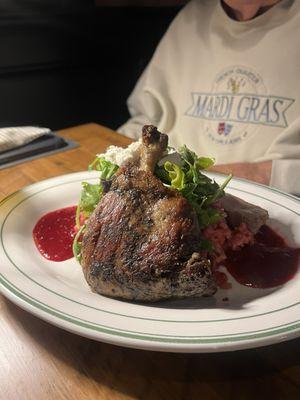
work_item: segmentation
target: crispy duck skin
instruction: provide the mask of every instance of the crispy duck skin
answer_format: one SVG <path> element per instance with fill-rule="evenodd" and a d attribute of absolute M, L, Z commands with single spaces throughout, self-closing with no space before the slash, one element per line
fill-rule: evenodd
<path fill-rule="evenodd" d="M 156 301 L 169 298 L 180 298 L 213 294 L 217 289 L 210 270 L 210 260 L 199 249 L 201 234 L 195 212 L 184 197 L 177 191 L 166 187 L 153 174 L 155 165 L 167 148 L 168 138 L 151 125 L 143 128 L 141 152 L 139 162 L 122 166 L 113 178 L 111 183 L 89 220 L 83 239 L 82 256 L 82 266 L 85 277 L 92 290 L 108 296 L 140 301 Z"/>

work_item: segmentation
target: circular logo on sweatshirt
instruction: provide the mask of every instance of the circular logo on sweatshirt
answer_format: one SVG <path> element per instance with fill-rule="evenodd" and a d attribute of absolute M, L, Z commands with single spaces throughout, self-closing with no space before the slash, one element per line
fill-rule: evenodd
<path fill-rule="evenodd" d="M 204 130 L 207 136 L 217 145 L 231 145 L 239 143 L 251 135 L 262 125 L 273 127 L 287 127 L 287 123 L 285 112 L 294 100 L 292 99 L 275 95 L 268 95 L 266 88 L 260 75 L 249 67 L 239 66 L 233 66 L 225 69 L 218 74 L 213 83 L 211 91 L 207 93 L 199 92 L 192 93 L 192 106 L 187 110 L 186 115 L 201 118 L 204 122 Z"/>

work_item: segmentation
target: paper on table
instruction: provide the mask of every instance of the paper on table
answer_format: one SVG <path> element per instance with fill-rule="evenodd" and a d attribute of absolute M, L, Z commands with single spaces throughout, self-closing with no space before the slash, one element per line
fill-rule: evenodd
<path fill-rule="evenodd" d="M 2 152 L 24 145 L 38 138 L 39 137 L 51 132 L 50 129 L 42 127 L 24 126 L 26 127 L 12 127 L 0 128 L 0 152 Z"/>

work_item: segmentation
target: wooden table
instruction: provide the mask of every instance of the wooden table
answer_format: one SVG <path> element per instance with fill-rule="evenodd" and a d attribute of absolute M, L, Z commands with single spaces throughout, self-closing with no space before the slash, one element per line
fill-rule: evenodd
<path fill-rule="evenodd" d="M 0 400 L 84 400 L 99 399 L 116 400 L 130 399 L 153 400 L 189 400 L 198 399 L 211 400 L 228 399 L 232 400 L 257 399 L 300 399 L 300 339 L 259 349 L 216 354 L 178 354 L 149 352 L 122 348 L 93 341 L 68 333 L 41 320 L 22 310 L 0 295 Z M 95 124 L 90 124 L 64 130 L 59 133 L 78 142 L 81 147 L 0 171 L 0 192 L 2 197 L 30 183 L 61 174 L 84 170 L 97 152 L 104 150 L 109 144 L 126 145 L 131 141 L 108 129 Z"/>

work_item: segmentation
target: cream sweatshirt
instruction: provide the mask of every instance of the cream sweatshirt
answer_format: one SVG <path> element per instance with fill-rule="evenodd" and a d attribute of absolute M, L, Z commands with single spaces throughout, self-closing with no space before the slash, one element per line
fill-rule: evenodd
<path fill-rule="evenodd" d="M 171 145 L 176 147 L 185 144 L 200 155 L 214 157 L 217 164 L 223 164 L 237 162 L 254 162 L 273 160 L 271 185 L 293 193 L 300 193 L 300 0 L 283 0 L 261 15 L 249 21 L 241 22 L 231 19 L 224 11 L 220 0 L 192 0 L 176 17 L 158 46 L 152 59 L 137 83 L 128 100 L 128 106 L 131 117 L 118 131 L 133 138 L 140 137 L 141 127 L 145 124 L 154 124 L 169 135 Z"/>

